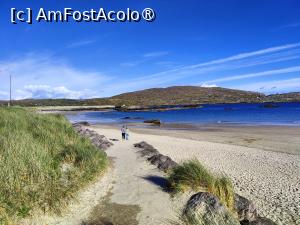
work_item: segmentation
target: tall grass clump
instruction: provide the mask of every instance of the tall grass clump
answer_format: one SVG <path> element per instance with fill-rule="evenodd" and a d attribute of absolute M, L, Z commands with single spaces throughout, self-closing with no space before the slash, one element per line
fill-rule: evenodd
<path fill-rule="evenodd" d="M 196 159 L 191 160 L 187 161 L 176 167 L 169 173 L 168 179 L 172 193 L 184 192 L 188 190 L 207 192 L 211 193 L 218 197 L 221 202 L 231 211 L 234 211 L 234 195 L 233 186 L 230 180 L 226 177 L 220 177 L 213 174 L 209 171 Z"/>
<path fill-rule="evenodd" d="M 69 122 L 62 115 L 43 115 L 27 111 L 21 108 L 12 108 L 0 108 L 0 224 L 8 224 L 11 222 L 30 215 L 34 209 L 59 213 L 61 207 L 67 203 L 77 190 L 91 180 L 98 174 L 104 171 L 107 163 L 107 159 L 105 153 L 96 149 L 88 139 L 80 137 L 74 130 Z"/>

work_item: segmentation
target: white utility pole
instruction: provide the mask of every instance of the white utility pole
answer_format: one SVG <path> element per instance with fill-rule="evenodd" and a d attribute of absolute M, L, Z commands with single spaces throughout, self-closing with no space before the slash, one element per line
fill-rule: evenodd
<path fill-rule="evenodd" d="M 8 104 L 8 106 L 11 106 L 11 102 L 12 92 L 12 78 L 10 74 L 10 96 Z"/>

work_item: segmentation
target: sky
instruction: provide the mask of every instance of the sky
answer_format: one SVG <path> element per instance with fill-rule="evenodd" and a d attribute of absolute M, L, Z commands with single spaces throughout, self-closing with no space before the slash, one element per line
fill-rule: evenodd
<path fill-rule="evenodd" d="M 96 1 L 78 0 L 1 0 L 0 8 L 0 99 L 9 99 L 9 75 L 12 76 L 12 99 L 37 98 L 67 98 L 78 99 L 110 96 L 126 92 L 158 87 L 165 87 L 179 85 L 196 85 L 206 87 L 221 87 L 262 92 L 266 94 L 300 91 L 300 0 L 294 0 L 169 0 L 102 0 Z M 123 10 L 129 9 L 141 11 L 145 8 L 152 8 L 157 16 L 153 22 L 103 22 L 98 23 L 88 22 L 49 23 L 43 22 L 30 24 L 24 23 L 14 24 L 10 22 L 11 7 L 20 10 L 31 8 L 35 14 L 41 8 L 48 10 L 61 10 L 66 7 L 81 10 L 98 9 L 102 7 L 106 10 Z"/>

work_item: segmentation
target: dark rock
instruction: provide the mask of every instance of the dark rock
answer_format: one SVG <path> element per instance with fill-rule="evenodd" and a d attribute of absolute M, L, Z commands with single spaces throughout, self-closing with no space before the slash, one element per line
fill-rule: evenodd
<path fill-rule="evenodd" d="M 235 194 L 234 198 L 235 210 L 237 211 L 240 222 L 241 225 L 277 225 L 273 221 L 269 219 L 264 217 L 260 217 L 257 212 L 257 210 L 253 202 L 237 194 Z"/>
<path fill-rule="evenodd" d="M 239 220 L 241 221 L 245 220 L 249 221 L 253 221 L 257 219 L 258 215 L 257 210 L 253 202 L 237 194 L 235 194 L 234 197 L 234 202 L 235 208 L 238 214 Z"/>
<path fill-rule="evenodd" d="M 266 103 L 262 106 L 265 108 L 277 108 L 280 106 L 274 103 L 268 102 L 270 103 Z"/>
<path fill-rule="evenodd" d="M 157 154 L 148 158 L 148 161 L 152 164 L 157 166 L 159 170 L 167 171 L 171 169 L 172 169 L 177 166 L 177 163 L 173 161 L 170 157 L 161 154 Z"/>
<path fill-rule="evenodd" d="M 145 120 L 144 123 L 150 123 L 156 125 L 161 125 L 162 124 L 161 120 L 155 119 L 151 120 Z"/>
<path fill-rule="evenodd" d="M 227 208 L 223 206 L 217 197 L 210 193 L 204 192 L 200 192 L 193 195 L 188 201 L 183 211 L 183 216 L 184 220 L 191 221 L 196 224 L 215 225 L 240 225 L 239 221 L 235 218 L 232 215 L 227 209 Z"/>
<path fill-rule="evenodd" d="M 177 166 L 179 165 L 169 157 L 168 157 L 166 161 L 162 163 L 161 162 L 158 166 L 159 169 L 164 171 L 166 172 L 176 167 Z"/>
<path fill-rule="evenodd" d="M 154 149 L 154 147 L 146 142 L 142 141 L 142 142 L 134 144 L 134 148 L 135 147 L 143 149 L 147 149 L 145 148 L 150 149 Z"/>
<path fill-rule="evenodd" d="M 90 123 L 86 121 L 80 121 L 82 122 L 77 122 L 72 125 L 77 125 L 90 126 Z"/>
<path fill-rule="evenodd" d="M 100 135 L 96 132 L 83 127 L 83 125 L 76 123 L 77 124 L 73 124 L 73 126 L 76 132 L 80 135 L 87 138 L 98 148 L 103 151 L 107 150 L 109 147 L 113 145 L 113 143 L 109 142 L 107 138 L 103 135 Z"/>
<path fill-rule="evenodd" d="M 158 169 L 166 172 L 171 169 L 172 169 L 178 165 L 178 164 L 169 157 L 164 155 L 160 154 L 158 150 L 156 149 L 151 145 L 146 142 L 142 141 L 142 142 L 134 144 L 135 147 L 141 149 L 141 150 L 137 152 L 143 157 L 147 157 L 147 159 L 151 164 L 156 165 Z"/>
<path fill-rule="evenodd" d="M 159 154 L 159 152 L 151 145 L 143 141 L 142 142 L 134 144 L 134 147 L 142 149 L 138 152 L 141 154 L 142 157 L 148 156 L 146 157 L 151 157 L 151 156 Z"/>
<path fill-rule="evenodd" d="M 153 148 L 148 148 L 144 149 L 138 152 L 140 153 L 142 157 L 146 157 L 147 156 L 148 158 L 158 154 L 160 153 L 155 149 Z"/>
<path fill-rule="evenodd" d="M 147 159 L 151 164 L 158 166 L 158 165 L 166 160 L 166 156 L 165 156 L 161 154 L 156 154 L 158 155 L 155 155 Z"/>
<path fill-rule="evenodd" d="M 189 104 L 187 105 L 183 105 L 180 107 L 185 108 L 202 108 L 202 106 L 198 104 Z"/>

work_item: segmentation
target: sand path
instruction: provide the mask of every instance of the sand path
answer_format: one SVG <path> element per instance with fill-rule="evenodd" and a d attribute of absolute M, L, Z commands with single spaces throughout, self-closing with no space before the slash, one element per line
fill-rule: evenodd
<path fill-rule="evenodd" d="M 102 178 L 79 193 L 78 201 L 71 204 L 68 212 L 62 217 L 39 217 L 36 223 L 28 223 L 26 224 L 71 225 L 91 225 L 91 221 L 114 222 L 118 224 L 119 219 L 130 221 L 121 225 L 153 225 L 161 224 L 167 219 L 174 219 L 186 201 L 187 196 L 183 196 L 173 199 L 161 189 L 160 185 L 163 181 L 162 177 L 164 174 L 138 156 L 133 144 L 141 141 L 145 141 L 151 144 L 163 154 L 168 155 L 178 162 L 196 157 L 209 168 L 218 173 L 225 173 L 233 180 L 236 192 L 252 200 L 258 206 L 260 214 L 274 220 L 280 225 L 289 225 L 300 224 L 300 155 L 291 155 L 283 153 L 264 151 L 260 149 L 181 138 L 164 135 L 154 135 L 139 133 L 132 133 L 129 141 L 122 141 L 114 142 L 114 146 L 107 150 L 108 156 L 113 158 L 114 166 Z M 120 138 L 120 130 L 113 128 L 106 128 L 99 126 L 89 127 L 109 138 Z"/>
<path fill-rule="evenodd" d="M 217 173 L 223 173 L 230 177 L 234 183 L 236 192 L 252 200 L 258 206 L 260 214 L 269 218 L 275 221 L 280 225 L 289 225 L 300 224 L 300 155 L 292 155 L 283 153 L 266 151 L 256 148 L 252 148 L 240 146 L 202 141 L 181 138 L 177 138 L 159 134 L 155 135 L 139 133 L 132 133 L 130 141 L 124 145 L 135 143 L 141 141 L 145 141 L 157 148 L 161 153 L 169 156 L 177 162 L 195 157 L 209 168 Z M 119 134 L 118 130 L 111 128 L 105 128 L 98 125 L 97 131 L 109 137 L 114 137 Z"/>
<path fill-rule="evenodd" d="M 63 216 L 37 215 L 33 218 L 23 221 L 22 224 L 39 225 L 43 224 L 52 225 L 89 225 L 100 224 L 145 225 L 152 225 L 165 224 L 168 219 L 176 220 L 178 214 L 181 208 L 186 201 L 187 196 L 180 196 L 172 199 L 169 194 L 164 191 L 162 187 L 165 185 L 164 173 L 160 171 L 154 166 L 150 165 L 146 160 L 138 155 L 133 145 L 137 141 L 138 137 L 127 141 L 115 141 L 113 146 L 106 151 L 108 155 L 112 160 L 112 166 L 103 177 L 99 178 L 95 183 L 90 185 L 79 193 L 75 201 L 70 204 Z M 118 130 L 112 130 L 94 129 L 100 134 L 105 134 L 106 138 L 120 139 Z"/>
<path fill-rule="evenodd" d="M 179 200 L 185 197 L 183 196 L 176 198 L 170 198 L 169 194 L 165 192 L 162 188 L 165 184 L 164 173 L 160 172 L 157 168 L 151 165 L 142 158 L 136 153 L 137 149 L 133 148 L 133 144 L 137 142 L 139 138 L 135 137 L 127 141 L 121 141 L 114 142 L 114 146 L 113 146 L 107 150 L 108 156 L 113 158 L 114 164 L 113 162 L 114 168 L 111 172 L 110 175 L 113 181 L 113 185 L 111 191 L 110 202 L 126 206 L 135 205 L 140 208 L 137 218 L 138 224 L 143 225 L 155 225 L 164 223 L 168 219 L 175 219 L 178 212 L 180 212 L 180 208 L 184 202 L 184 201 Z M 119 131 L 111 130 L 94 129 L 99 133 L 104 134 L 108 138 L 116 138 L 120 139 L 119 135 Z"/>

